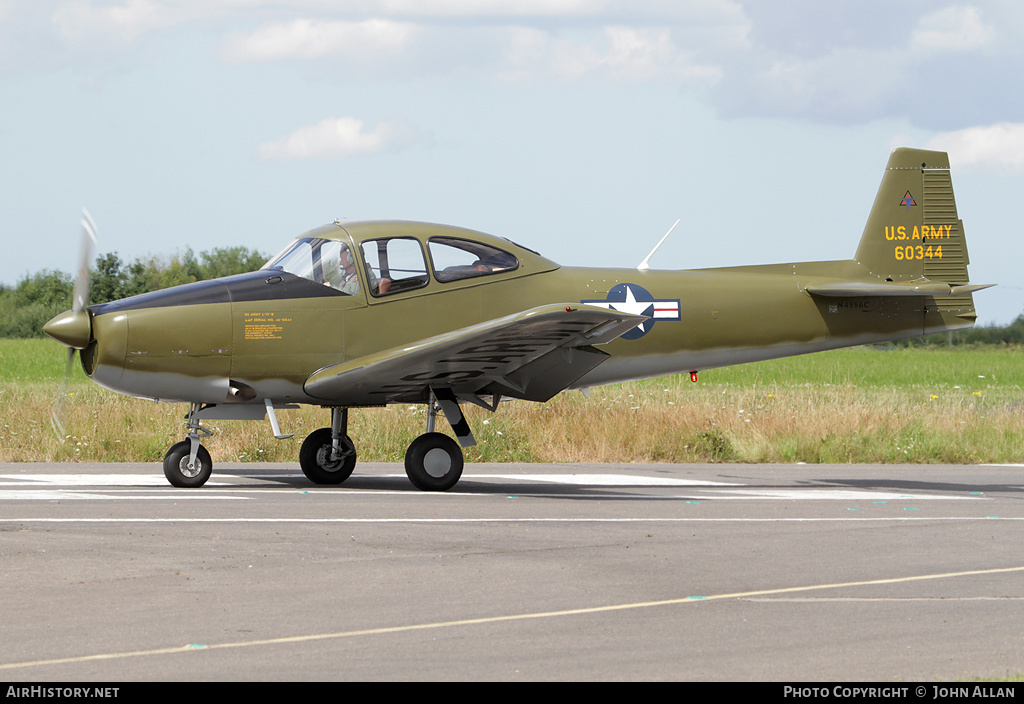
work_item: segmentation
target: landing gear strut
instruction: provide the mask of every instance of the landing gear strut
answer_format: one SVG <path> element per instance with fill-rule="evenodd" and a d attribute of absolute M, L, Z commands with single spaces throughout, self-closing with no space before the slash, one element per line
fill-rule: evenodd
<path fill-rule="evenodd" d="M 330 428 L 322 428 L 311 433 L 302 444 L 299 455 L 300 466 L 305 476 L 315 484 L 333 485 L 342 483 L 351 475 L 356 463 L 357 457 L 354 444 L 347 434 L 348 408 L 331 408 L 332 423 Z"/>
<path fill-rule="evenodd" d="M 202 487 L 212 474 L 212 461 L 208 452 L 201 444 L 201 438 L 212 436 L 212 432 L 200 425 L 197 415 L 201 407 L 200 403 L 192 403 L 188 418 L 188 438 L 172 446 L 164 457 L 164 473 L 169 482 L 175 487 L 188 488 Z"/>

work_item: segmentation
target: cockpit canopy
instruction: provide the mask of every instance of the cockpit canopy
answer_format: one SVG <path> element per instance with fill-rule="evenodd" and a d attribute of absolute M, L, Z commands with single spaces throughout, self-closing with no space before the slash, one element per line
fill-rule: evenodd
<path fill-rule="evenodd" d="M 364 239 L 357 248 L 358 256 L 353 256 L 352 248 L 347 242 L 325 237 L 302 237 L 266 264 L 262 269 L 285 271 L 350 295 L 357 294 L 364 285 L 372 296 L 378 297 L 426 286 L 430 280 L 429 272 L 441 284 L 516 270 L 520 265 L 519 259 L 512 253 L 491 244 L 455 236 L 437 235 L 426 238 L 426 253 L 420 239 L 402 235 Z"/>

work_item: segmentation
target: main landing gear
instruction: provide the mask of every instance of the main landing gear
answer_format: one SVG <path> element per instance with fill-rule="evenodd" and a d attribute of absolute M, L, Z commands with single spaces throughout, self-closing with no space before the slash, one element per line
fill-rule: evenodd
<path fill-rule="evenodd" d="M 331 408 L 331 427 L 317 430 L 310 434 L 302 444 L 299 455 L 300 467 L 307 478 L 315 484 L 329 485 L 342 483 L 350 476 L 355 466 L 357 457 L 354 444 L 347 434 L 348 408 Z"/>
<path fill-rule="evenodd" d="M 455 395 L 448 389 L 431 390 L 429 395 L 426 431 L 410 444 L 405 457 L 406 474 L 414 486 L 423 491 L 447 491 L 461 479 L 464 463 L 462 447 L 473 446 L 476 442 L 462 413 Z M 348 408 L 331 407 L 331 427 L 315 430 L 303 441 L 299 454 L 299 464 L 304 475 L 313 483 L 323 485 L 340 485 L 352 474 L 357 458 L 355 445 L 347 434 Z M 212 463 L 209 453 L 201 444 L 201 439 L 211 436 L 212 432 L 199 423 L 200 403 L 192 403 L 187 421 L 188 433 L 187 438 L 171 447 L 164 459 L 164 474 L 174 487 L 201 487 L 212 474 Z M 435 431 L 436 418 L 439 411 L 443 412 L 456 434 L 458 442 L 446 435 Z M 276 418 L 272 417 L 276 435 L 281 438 L 276 427 Z M 268 413 L 274 409 L 267 400 Z"/>
<path fill-rule="evenodd" d="M 426 491 L 444 491 L 453 487 L 460 479 L 464 464 L 462 447 L 476 444 L 454 395 L 446 389 L 431 393 L 428 405 L 426 433 L 418 437 L 410 444 L 405 457 L 405 467 L 408 478 L 419 489 Z M 312 432 L 305 440 L 300 451 L 300 466 L 306 477 L 316 484 L 339 484 L 350 476 L 356 462 L 356 449 L 347 434 L 347 408 L 332 408 L 332 426 Z M 459 438 L 459 443 L 444 434 L 435 432 L 436 417 L 439 410 L 443 411 Z"/>
<path fill-rule="evenodd" d="M 438 432 L 429 432 L 418 437 L 410 444 L 405 457 L 405 467 L 408 478 L 416 488 L 425 491 L 444 491 L 454 486 L 460 478 L 463 470 L 464 460 L 460 446 L 448 436 Z"/>

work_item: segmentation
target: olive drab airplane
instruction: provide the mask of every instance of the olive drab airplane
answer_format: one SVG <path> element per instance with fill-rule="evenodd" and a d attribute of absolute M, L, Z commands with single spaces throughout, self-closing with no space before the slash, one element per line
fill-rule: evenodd
<path fill-rule="evenodd" d="M 476 444 L 460 406 L 469 402 L 494 412 L 504 398 L 544 402 L 564 390 L 686 372 L 694 379 L 699 370 L 970 327 L 976 319 L 972 293 L 986 286 L 968 283 L 966 241 L 954 199 L 946 153 L 899 148 L 892 153 L 854 258 L 847 260 L 687 270 L 617 269 L 564 267 L 511 241 L 466 229 L 414 222 L 335 222 L 302 234 L 258 271 L 185 285 L 88 307 L 78 286 L 72 310 L 53 318 L 43 330 L 79 355 L 89 379 L 126 395 L 189 404 L 186 439 L 170 448 L 163 463 L 166 476 L 174 487 L 201 487 L 212 473 L 211 457 L 200 441 L 212 433 L 201 424 L 211 419 L 269 420 L 275 437 L 283 438 L 276 411 L 313 403 L 330 410 L 330 426 L 312 432 L 301 445 L 298 463 L 308 479 L 317 484 L 339 484 L 351 475 L 357 452 L 347 433 L 348 410 L 394 404 L 427 404 L 426 429 L 408 448 L 404 464 L 410 481 L 421 490 L 446 490 L 457 484 L 463 469 L 462 447 Z M 459 442 L 434 430 L 438 411 L 445 416 Z M 86 215 L 85 234 L 92 239 L 93 225 Z"/>

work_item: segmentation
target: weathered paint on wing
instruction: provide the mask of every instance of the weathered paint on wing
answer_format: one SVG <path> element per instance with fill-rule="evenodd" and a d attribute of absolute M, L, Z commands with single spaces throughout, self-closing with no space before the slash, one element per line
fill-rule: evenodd
<path fill-rule="evenodd" d="M 310 376 L 305 385 L 306 393 L 330 403 L 350 405 L 376 405 L 393 402 L 425 402 L 427 389 L 442 386 L 469 395 L 502 395 L 544 402 L 605 360 L 607 354 L 592 347 L 612 340 L 643 322 L 646 317 L 570 303 L 542 306 L 430 338 L 409 346 L 394 348 L 319 370 Z"/>

